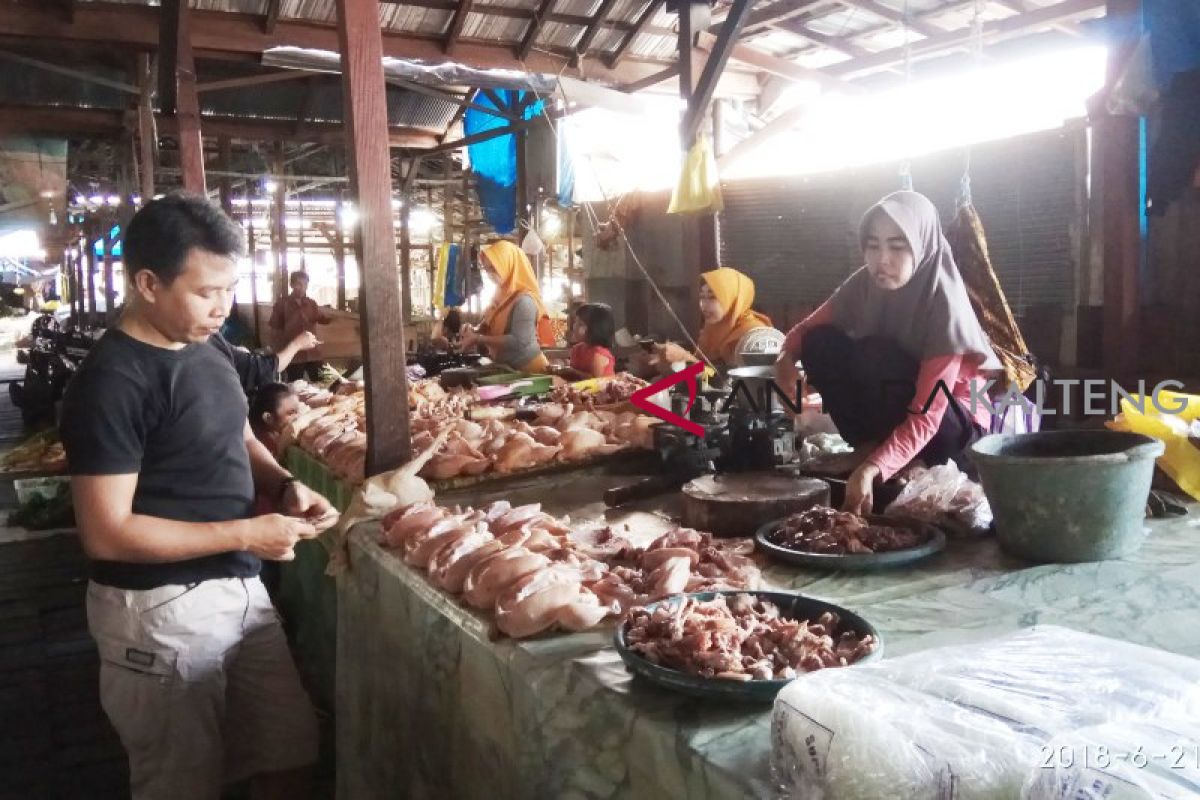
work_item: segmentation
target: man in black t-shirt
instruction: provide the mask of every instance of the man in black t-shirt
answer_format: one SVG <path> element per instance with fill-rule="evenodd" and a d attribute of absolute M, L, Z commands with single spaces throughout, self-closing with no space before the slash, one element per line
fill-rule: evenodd
<path fill-rule="evenodd" d="M 291 560 L 295 543 L 331 526 L 337 516 L 326 500 L 295 481 L 249 431 L 246 401 L 227 347 L 212 344 L 233 303 L 243 236 L 239 227 L 203 198 L 177 194 L 148 203 L 131 220 L 123 242 L 129 301 L 119 324 L 96 343 L 69 386 L 63 404 L 61 431 L 68 458 L 81 540 L 92 564 L 87 603 L 89 627 L 101 653 L 101 700 L 129 755 L 133 798 L 217 798 L 224 783 L 253 777 L 264 796 L 300 797 L 306 793 L 304 767 L 316 761 L 316 720 L 290 657 L 284 636 L 258 575 L 262 559 Z M 282 514 L 251 517 L 256 488 L 275 499 Z"/>

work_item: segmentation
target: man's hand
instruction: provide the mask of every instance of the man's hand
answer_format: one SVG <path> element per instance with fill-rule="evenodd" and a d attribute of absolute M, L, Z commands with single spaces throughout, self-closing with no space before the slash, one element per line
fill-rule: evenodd
<path fill-rule="evenodd" d="M 292 340 L 291 344 L 297 352 L 313 349 L 321 344 L 315 334 L 309 331 L 305 331 L 298 335 Z"/>
<path fill-rule="evenodd" d="M 246 520 L 247 538 L 244 548 L 261 559 L 276 561 L 289 561 L 295 558 L 293 548 L 298 541 L 315 537 L 318 532 L 314 525 L 304 520 L 278 514 L 270 514 Z"/>
<path fill-rule="evenodd" d="M 866 461 L 853 471 L 847 482 L 842 510 L 861 515 L 866 515 L 872 513 L 873 507 L 873 483 L 880 473 L 879 467 L 870 461 Z"/>
<path fill-rule="evenodd" d="M 280 509 L 282 513 L 295 518 L 300 518 L 312 526 L 317 534 L 333 526 L 337 522 L 339 515 L 326 498 L 298 482 L 293 481 L 288 483 L 280 500 Z"/>
<path fill-rule="evenodd" d="M 468 348 L 476 344 L 478 340 L 478 333 L 474 326 L 468 325 L 464 325 L 460 331 L 459 339 L 460 343 L 463 348 Z"/>

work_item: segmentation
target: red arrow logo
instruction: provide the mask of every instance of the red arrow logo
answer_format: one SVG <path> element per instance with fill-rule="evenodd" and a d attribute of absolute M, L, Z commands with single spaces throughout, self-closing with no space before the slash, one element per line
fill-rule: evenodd
<path fill-rule="evenodd" d="M 630 398 L 630 402 L 636 407 L 656 417 L 701 437 L 705 436 L 705 430 L 701 425 L 666 409 L 659 405 L 650 401 L 650 397 L 683 381 L 688 380 L 689 399 L 685 413 L 689 413 L 696 399 L 698 389 L 697 378 L 704 370 L 704 363 L 697 361 L 688 367 L 637 391 Z"/>

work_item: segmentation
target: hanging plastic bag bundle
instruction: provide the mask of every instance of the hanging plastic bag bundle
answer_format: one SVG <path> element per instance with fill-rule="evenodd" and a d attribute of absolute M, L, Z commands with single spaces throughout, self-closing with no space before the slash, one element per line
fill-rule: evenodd
<path fill-rule="evenodd" d="M 679 180 L 672 194 L 668 210 L 668 214 L 703 213 L 718 213 L 724 209 L 723 198 L 715 158 L 707 138 L 701 134 L 687 154 Z"/>

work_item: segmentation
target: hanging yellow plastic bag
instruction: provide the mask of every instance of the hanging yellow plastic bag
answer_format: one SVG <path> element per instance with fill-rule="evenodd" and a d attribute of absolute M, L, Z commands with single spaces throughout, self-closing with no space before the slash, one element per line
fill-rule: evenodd
<path fill-rule="evenodd" d="M 668 210 L 668 214 L 701 213 L 719 213 L 724 207 L 715 158 L 707 138 L 701 135 L 688 153 L 684 162 L 679 180 L 672 194 Z"/>
<path fill-rule="evenodd" d="M 1121 399 L 1122 412 L 1115 420 L 1105 423 L 1108 429 L 1139 433 L 1160 439 L 1166 446 L 1165 453 L 1156 460 L 1158 465 L 1185 493 L 1200 501 L 1200 448 L 1189 436 L 1200 427 L 1200 396 L 1161 391 L 1157 393 L 1158 406 L 1171 413 L 1164 414 L 1146 397 L 1143 403 L 1136 394 L 1133 399 L 1144 406 L 1144 413 L 1128 399 Z"/>

